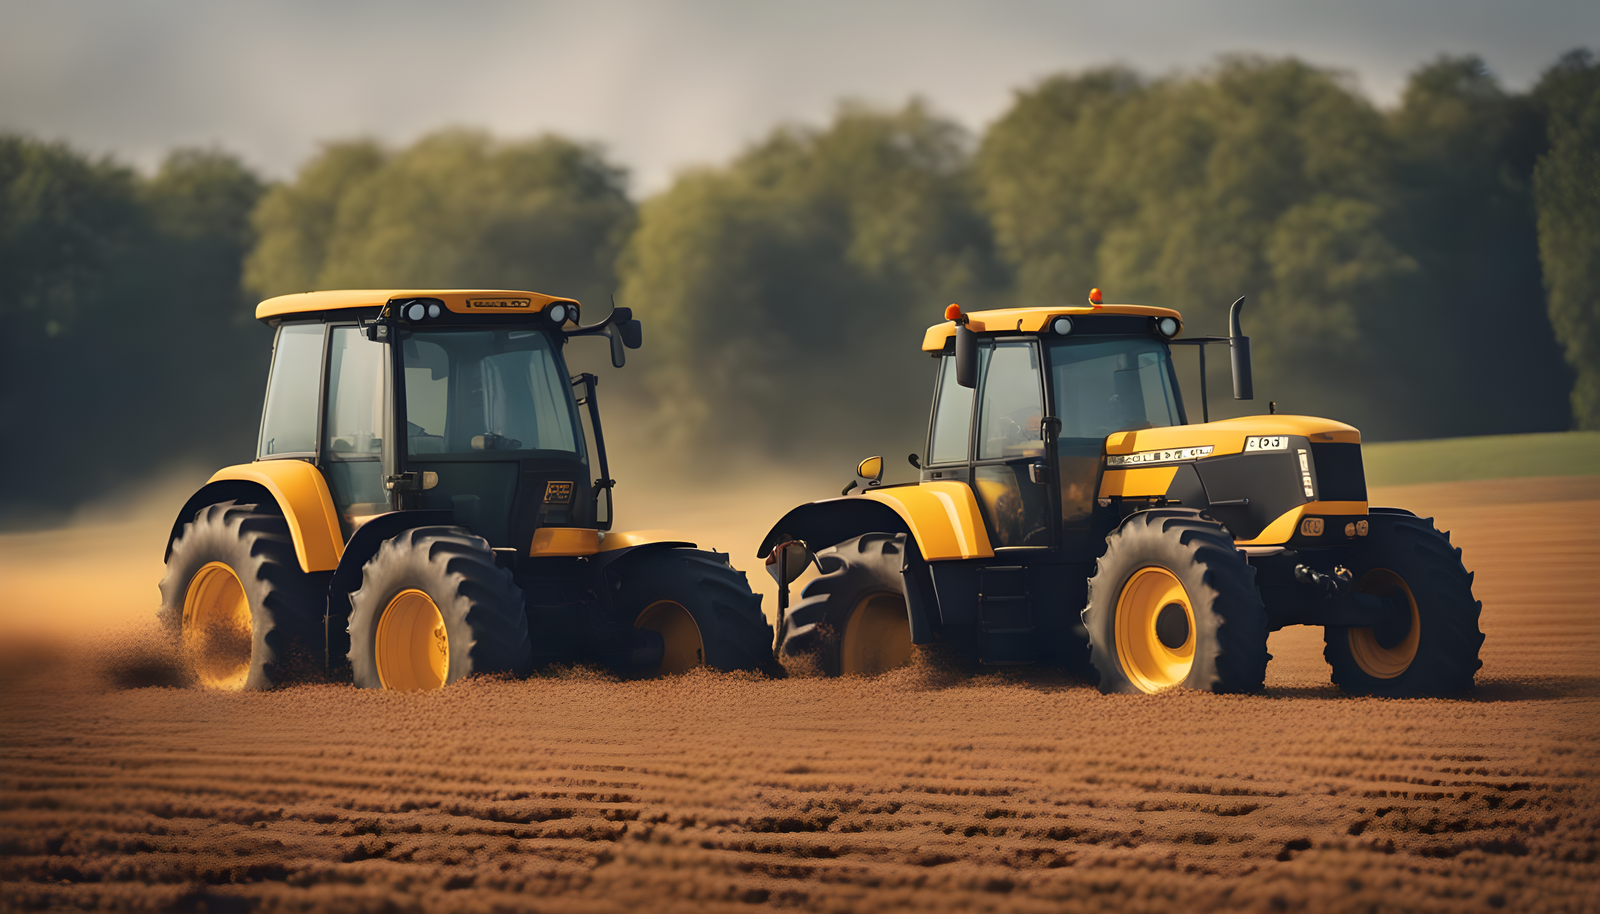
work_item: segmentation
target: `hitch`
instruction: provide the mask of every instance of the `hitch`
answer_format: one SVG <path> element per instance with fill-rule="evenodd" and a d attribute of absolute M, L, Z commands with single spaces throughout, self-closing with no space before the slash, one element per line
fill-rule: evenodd
<path fill-rule="evenodd" d="M 1352 584 L 1352 574 L 1346 567 L 1336 565 L 1331 574 L 1320 572 L 1304 564 L 1297 564 L 1294 569 L 1294 578 L 1298 583 L 1322 590 L 1325 596 L 1330 598 L 1342 596 L 1350 591 Z"/>
<path fill-rule="evenodd" d="M 1382 593 L 1370 593 L 1353 590 L 1353 572 L 1336 564 L 1330 573 L 1319 571 L 1305 564 L 1297 564 L 1293 570 L 1294 581 L 1308 589 L 1316 591 L 1317 595 L 1298 602 L 1298 607 L 1283 620 L 1285 624 L 1307 624 L 1334 627 L 1370 628 L 1382 646 L 1391 647 L 1405 638 L 1411 627 L 1411 606 L 1402 589 L 1395 589 Z"/>

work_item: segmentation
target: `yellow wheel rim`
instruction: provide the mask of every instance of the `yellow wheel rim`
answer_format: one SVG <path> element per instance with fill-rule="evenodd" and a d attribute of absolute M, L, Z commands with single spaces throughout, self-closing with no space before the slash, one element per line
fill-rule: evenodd
<path fill-rule="evenodd" d="M 635 627 L 658 632 L 664 640 L 664 651 L 658 674 L 682 673 L 704 663 L 704 643 L 697 624 L 687 609 L 675 601 L 661 600 L 647 606 L 636 619 Z"/>
<path fill-rule="evenodd" d="M 441 614 L 433 600 L 420 590 L 409 589 L 396 595 L 384 609 L 378 623 L 375 648 L 376 670 L 385 689 L 409 691 L 439 689 L 448 679 L 449 660 L 448 637 Z"/>
<path fill-rule="evenodd" d="M 1195 650 L 1195 618 L 1192 604 L 1182 584 L 1173 573 L 1165 568 L 1150 566 L 1138 570 L 1125 584 L 1118 598 L 1114 622 L 1115 642 L 1119 663 L 1130 681 L 1142 692 L 1151 693 L 1177 686 L 1187 678 L 1193 666 Z"/>
<path fill-rule="evenodd" d="M 871 594 L 859 602 L 847 620 L 841 644 L 840 674 L 874 675 L 908 664 L 911 658 L 912 643 L 905 601 L 901 595 L 892 593 Z"/>
<path fill-rule="evenodd" d="M 227 564 L 212 561 L 203 567 L 191 578 L 185 595 L 182 623 L 183 643 L 202 685 L 212 688 L 238 690 L 243 688 L 249 675 L 253 645 L 252 616 L 248 599 L 236 574 Z"/>
<path fill-rule="evenodd" d="M 1398 643 L 1390 647 L 1383 647 L 1371 628 L 1348 628 L 1349 645 L 1354 662 L 1366 675 L 1379 679 L 1392 679 L 1405 672 L 1415 659 L 1420 639 L 1420 617 L 1414 597 L 1402 577 L 1389 569 L 1372 569 L 1364 574 L 1356 589 L 1360 592 L 1379 595 L 1398 590 L 1404 595 L 1410 611 L 1410 627 L 1405 637 Z"/>

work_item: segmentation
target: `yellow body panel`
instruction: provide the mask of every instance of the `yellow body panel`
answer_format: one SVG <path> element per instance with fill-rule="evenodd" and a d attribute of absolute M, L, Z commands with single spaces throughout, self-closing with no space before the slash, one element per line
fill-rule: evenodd
<path fill-rule="evenodd" d="M 535 557 L 583 556 L 592 555 L 601 550 L 600 531 L 589 528 L 542 527 L 535 531 L 531 544 L 529 555 Z"/>
<path fill-rule="evenodd" d="M 1173 309 L 1150 306 L 1123 304 L 1108 304 L 1097 308 L 1088 306 L 1070 307 L 1001 309 L 971 312 L 967 315 L 970 329 L 979 332 L 1037 332 L 1042 330 L 1057 316 L 1073 316 L 1089 314 L 1113 314 L 1158 317 L 1171 317 L 1181 321 L 1181 315 Z M 928 328 L 922 345 L 923 351 L 939 351 L 955 333 L 956 324 L 949 320 Z"/>
<path fill-rule="evenodd" d="M 255 315 L 257 319 L 263 319 L 332 310 L 378 307 L 393 299 L 432 298 L 442 301 L 448 310 L 459 313 L 499 313 L 504 314 L 537 313 L 554 303 L 579 304 L 573 299 L 520 290 L 423 290 L 391 289 L 387 290 L 344 290 L 309 292 L 277 296 L 258 303 Z"/>
<path fill-rule="evenodd" d="M 680 542 L 693 543 L 692 538 L 679 531 L 668 529 L 647 529 L 634 531 L 609 531 L 604 533 L 597 552 L 605 552 L 658 542 Z"/>
<path fill-rule="evenodd" d="M 1304 436 L 1315 442 L 1360 443 L 1360 432 L 1354 427 L 1331 419 L 1292 415 L 1256 415 L 1216 421 L 1210 423 L 1163 427 L 1113 433 L 1107 438 L 1105 451 L 1109 456 L 1156 450 L 1210 445 L 1214 447 L 1211 457 L 1242 453 L 1246 438 L 1252 436 L 1291 435 Z"/>
<path fill-rule="evenodd" d="M 343 538 L 337 513 L 324 477 L 313 464 L 295 459 L 267 460 L 227 467 L 214 474 L 210 481 L 238 480 L 260 483 L 273 495 L 288 524 L 301 568 L 307 572 L 330 571 L 336 568 L 343 549 Z"/>
<path fill-rule="evenodd" d="M 859 496 L 886 504 L 906 522 L 926 561 L 988 557 L 994 555 L 973 490 L 964 483 L 934 481 L 912 486 L 897 486 L 891 489 L 871 489 Z"/>
<path fill-rule="evenodd" d="M 1329 516 L 1368 515 L 1368 502 L 1363 501 L 1310 502 L 1290 510 L 1273 521 L 1254 539 L 1236 541 L 1237 546 L 1279 545 L 1287 542 L 1294 534 L 1304 515 Z"/>
<path fill-rule="evenodd" d="M 1175 478 L 1178 466 L 1173 466 L 1127 469 L 1106 470 L 1103 474 L 1099 493 L 1100 497 L 1141 497 L 1164 496 Z"/>

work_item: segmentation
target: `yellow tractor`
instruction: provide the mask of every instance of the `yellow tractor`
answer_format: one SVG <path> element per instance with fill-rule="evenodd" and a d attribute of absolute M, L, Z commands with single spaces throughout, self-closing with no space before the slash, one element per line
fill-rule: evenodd
<path fill-rule="evenodd" d="M 612 491 L 593 374 L 569 377 L 562 349 L 571 338 L 608 338 L 615 367 L 641 342 L 640 324 L 624 307 L 585 327 L 576 301 L 523 290 L 316 291 L 262 301 L 255 316 L 277 330 L 255 461 L 218 471 L 180 510 L 168 540 L 161 615 L 205 686 L 260 690 L 298 681 L 344 679 L 369 689 L 430 690 L 475 674 L 519 675 L 550 661 L 593 661 L 630 675 L 680 672 L 694 666 L 774 671 L 771 630 L 745 577 L 721 555 L 659 533 L 611 531 Z"/>
<path fill-rule="evenodd" d="M 1231 348 L 1235 398 L 1253 399 L 1248 338 L 1240 330 L 1241 297 L 1231 308 L 1229 337 L 1185 337 L 1179 312 L 1154 306 L 1101 304 L 1098 288 L 1087 306 L 963 312 L 956 304 L 926 333 L 922 348 L 939 362 L 925 459 L 911 454 L 918 481 L 885 486 L 881 458 L 864 460 L 843 496 L 798 506 L 771 528 L 758 553 L 779 583 L 778 650 L 834 674 L 872 674 L 906 663 L 918 644 L 984 664 L 1054 664 L 1086 672 L 1107 692 L 1152 693 L 1175 687 L 1224 692 L 1250 692 L 1264 686 L 1268 633 L 1289 625 L 1322 625 L 1333 680 L 1346 692 L 1397 696 L 1447 694 L 1469 688 L 1480 665 L 1480 609 L 1458 551 L 1431 522 L 1403 510 L 1369 506 L 1358 429 L 1330 419 L 1268 414 L 1210 422 L 1205 402 L 1204 353 L 1210 343 Z M 1171 357 L 1177 345 L 1200 347 L 1202 423 L 1190 424 Z M 819 570 L 791 609 L 789 587 L 809 565 Z"/>

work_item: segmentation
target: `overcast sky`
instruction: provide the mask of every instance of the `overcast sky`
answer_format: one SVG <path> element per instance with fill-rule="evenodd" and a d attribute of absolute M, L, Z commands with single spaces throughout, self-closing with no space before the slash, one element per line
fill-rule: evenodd
<path fill-rule="evenodd" d="M 554 131 L 606 145 L 613 159 L 631 169 L 636 196 L 660 189 L 682 166 L 723 161 L 782 121 L 823 123 L 842 97 L 895 106 L 916 95 L 977 130 L 1004 111 L 1013 92 L 1055 72 L 1121 62 L 1151 73 L 1196 69 L 1231 51 L 1293 56 L 1355 73 L 1359 85 L 1379 104 L 1394 103 L 1410 69 L 1441 53 L 1478 53 L 1510 88 L 1525 89 L 1560 53 L 1578 45 L 1600 46 L 1600 3 L 1595 0 L 1345 0 L 1298 3 L 1239 0 L 1060 2 L 873 2 L 713 0 L 575 3 L 372 0 L 243 3 L 211 0 L 0 0 L 0 128 L 118 156 L 148 169 L 176 145 L 215 145 L 234 152 L 272 177 L 288 177 L 323 141 L 364 135 L 402 144 L 443 125 L 478 126 L 509 137 Z"/>

